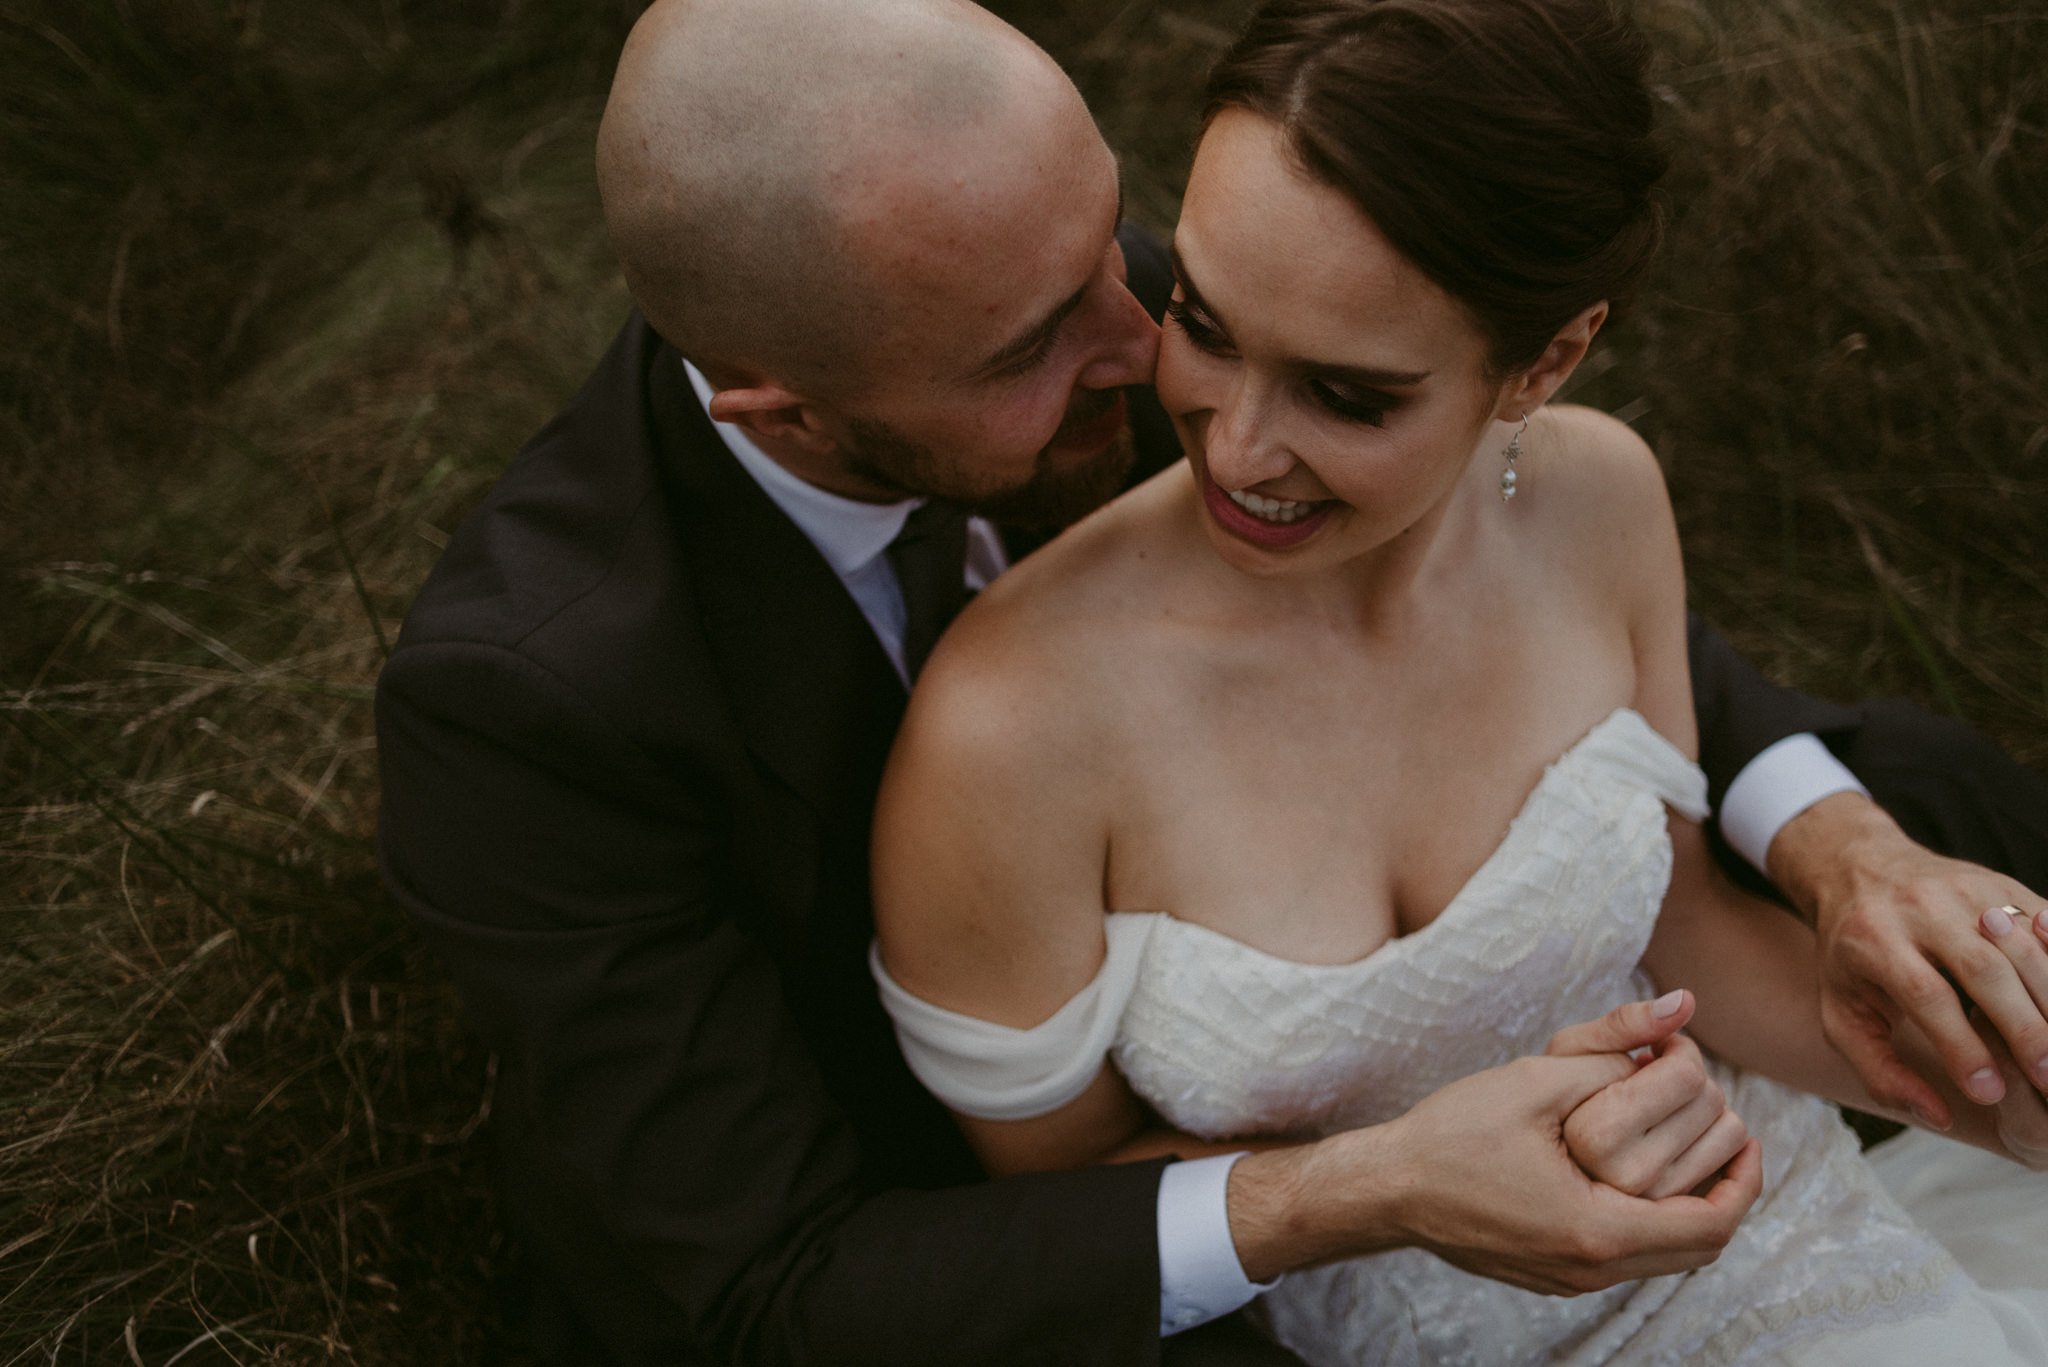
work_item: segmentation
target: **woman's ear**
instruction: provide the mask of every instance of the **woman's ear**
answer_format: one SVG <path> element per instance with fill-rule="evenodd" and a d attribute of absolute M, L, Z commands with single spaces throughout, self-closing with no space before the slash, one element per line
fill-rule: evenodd
<path fill-rule="evenodd" d="M 1560 330 L 1535 363 L 1510 384 L 1495 412 L 1496 421 L 1517 421 L 1549 400 L 1570 376 L 1587 353 L 1591 342 L 1610 313 L 1608 301 L 1601 301 L 1583 310 Z"/>

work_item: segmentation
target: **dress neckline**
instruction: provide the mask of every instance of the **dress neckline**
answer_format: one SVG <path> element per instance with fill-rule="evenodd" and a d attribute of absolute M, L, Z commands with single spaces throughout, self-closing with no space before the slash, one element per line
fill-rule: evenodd
<path fill-rule="evenodd" d="M 1463 910 L 1472 892 L 1506 856 L 1531 808 L 1562 774 L 1569 773 L 1572 760 L 1615 729 L 1632 730 L 1663 753 L 1659 757 L 1693 769 L 1696 765 L 1634 709 L 1620 705 L 1600 720 L 1548 765 L 1519 806 L 1501 840 L 1434 918 L 1413 932 L 1392 936 L 1358 959 L 1333 964 L 1309 963 L 1273 954 L 1225 933 L 1178 917 L 1169 911 L 1112 912 L 1108 915 L 1157 917 L 1161 923 L 1219 942 L 1239 953 L 1314 974 L 1343 974 L 1403 957 L 1416 945 Z"/>

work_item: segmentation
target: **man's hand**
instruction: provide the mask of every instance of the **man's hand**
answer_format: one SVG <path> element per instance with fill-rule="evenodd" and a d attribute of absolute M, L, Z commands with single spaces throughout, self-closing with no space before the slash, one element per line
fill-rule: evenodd
<path fill-rule="evenodd" d="M 1954 1113 L 1931 1085 L 1903 1061 L 1893 1043 L 1893 1025 L 1908 1018 L 1925 1034 L 1957 1088 L 1984 1105 L 2000 1103 L 2008 1087 L 1989 1044 L 1971 1027 L 1958 989 L 1981 1009 L 2036 1087 L 2048 1088 L 2048 956 L 2033 925 L 1994 939 L 1983 921 L 1987 910 L 2008 905 L 2035 912 L 2048 903 L 2019 883 L 1977 865 L 1941 857 L 1912 841 L 1880 808 L 1858 793 L 1841 793 L 1824 799 L 1787 823 L 1769 847 L 1768 874 L 1816 927 L 1821 959 L 1821 1013 L 1827 1038 L 1850 1061 L 1879 1105 L 1913 1113 L 1931 1128 L 1948 1129 Z"/>
<path fill-rule="evenodd" d="M 1549 1294 L 1576 1295 L 1637 1278 L 1689 1270 L 1714 1261 L 1762 1189 L 1760 1147 L 1748 1141 L 1707 1195 L 1645 1200 L 1589 1178 L 1568 1153 L 1562 1129 L 1567 1117 L 1598 1092 L 1639 1072 L 1626 1050 L 1653 1045 L 1676 1029 L 1651 1016 L 1651 1003 L 1635 1003 L 1606 1018 L 1616 1051 L 1535 1056 L 1464 1078 L 1433 1094 L 1397 1121 L 1295 1148 L 1250 1154 L 1231 1171 L 1230 1202 L 1233 1235 L 1246 1275 L 1261 1281 L 1292 1268 L 1402 1246 L 1422 1247 L 1473 1273 Z"/>
<path fill-rule="evenodd" d="M 1569 1115 L 1562 1130 L 1570 1154 L 1589 1175 L 1627 1194 L 1659 1198 L 1691 1191 L 1723 1169 L 1749 1142 L 1746 1124 L 1727 1105 L 1722 1089 L 1709 1075 L 1697 1044 L 1678 1032 L 1690 1018 L 1695 1004 L 1690 994 L 1679 990 L 1647 1005 L 1647 1020 L 1637 1021 L 1641 1012 L 1627 1009 L 1556 1034 L 1545 1051 L 1554 1057 L 1647 1048 L 1648 1056 L 1634 1074 L 1599 1091 Z"/>

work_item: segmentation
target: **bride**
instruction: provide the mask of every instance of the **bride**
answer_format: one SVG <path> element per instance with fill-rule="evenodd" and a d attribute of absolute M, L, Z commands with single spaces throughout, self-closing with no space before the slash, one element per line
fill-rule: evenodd
<path fill-rule="evenodd" d="M 1267 6 L 1219 66 L 1176 240 L 1178 281 L 1157 375 L 1189 458 L 1099 513 L 992 585 L 953 628 L 922 677 L 883 792 L 876 833 L 878 975 L 912 1061 L 996 1171 L 1242 1149 L 1380 1123 L 1455 1079 L 1536 1051 L 1560 1027 L 1664 989 L 1693 989 L 1695 1034 L 1731 1110 L 1762 1143 L 1766 1191 L 1716 1265 L 1555 1300 L 1467 1274 L 1415 1248 L 1289 1274 L 1262 1301 L 1270 1330 L 1312 1363 L 2048 1362 L 2048 1291 L 1981 1287 L 1888 1194 L 1825 1098 L 1873 1105 L 1818 1029 L 1811 933 L 1718 880 L 1701 834 L 1706 785 L 1695 765 L 1679 544 L 1655 458 L 1623 424 L 1586 409 L 1549 405 L 1655 247 L 1657 174 L 1641 38 L 1592 0 L 1284 0 Z M 1637 1191 L 1682 1190 L 1708 1177 L 1744 1143 L 1743 1123 L 1712 1122 L 1658 1174 L 1591 1172 Z M 991 1083 L 986 1052 L 1068 1050 L 1049 1084 Z M 2039 1221 L 2048 1191 L 2018 1168 L 2008 1216 Z M 1989 1113 L 1954 1095 L 1960 1137 L 1997 1149 Z"/>

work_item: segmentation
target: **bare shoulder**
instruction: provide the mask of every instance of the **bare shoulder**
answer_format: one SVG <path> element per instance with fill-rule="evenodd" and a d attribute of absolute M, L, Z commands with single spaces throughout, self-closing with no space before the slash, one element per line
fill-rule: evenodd
<path fill-rule="evenodd" d="M 1543 559 L 1600 615 L 1625 624 L 1635 671 L 1633 706 L 1687 754 L 1695 745 L 1686 653 L 1684 569 L 1676 522 L 1661 469 L 1649 446 L 1623 423 L 1595 410 L 1567 405 L 1545 410 L 1543 442 L 1531 452 L 1542 462 L 1542 515 L 1529 519 Z"/>
<path fill-rule="evenodd" d="M 875 815 L 873 872 L 877 926 L 885 962 L 903 986 L 930 1002 L 1008 1024 L 1027 1026 L 1045 1018 L 1094 974 L 1102 955 L 1102 881 L 1112 796 L 1120 771 L 1121 621 L 1141 595 L 1152 510 L 1141 489 L 1103 510 L 1019 564 L 978 596 L 945 635 L 919 678 L 887 772 Z"/>
<path fill-rule="evenodd" d="M 976 597 L 943 638 L 918 682 L 909 724 L 951 728 L 975 725 L 966 713 L 988 725 L 1001 716 L 1004 730 L 1014 734 L 1018 725 L 1056 730 L 1076 743 L 1087 743 L 1116 701 L 1116 689 L 1104 686 L 1129 665 L 1146 604 L 1155 601 L 1162 564 L 1163 476 L 1113 502 L 1019 563 Z"/>
<path fill-rule="evenodd" d="M 1597 410 L 1575 405 L 1550 405 L 1530 424 L 1524 488 L 1537 496 L 1529 500 L 1537 531 L 1547 545 L 1608 583 L 1629 584 L 1647 572 L 1663 573 L 1675 565 L 1676 531 L 1663 473 L 1651 448 L 1625 424 Z"/>
<path fill-rule="evenodd" d="M 1605 519 L 1643 514 L 1669 505 L 1661 468 L 1648 444 L 1627 425 L 1602 412 L 1581 405 L 1548 405 L 1531 427 L 1532 447 L 1546 479 L 1553 479 L 1562 495 L 1557 511 L 1566 515 Z"/>

